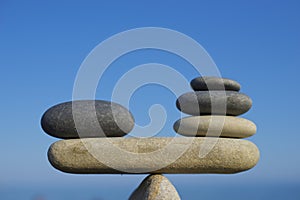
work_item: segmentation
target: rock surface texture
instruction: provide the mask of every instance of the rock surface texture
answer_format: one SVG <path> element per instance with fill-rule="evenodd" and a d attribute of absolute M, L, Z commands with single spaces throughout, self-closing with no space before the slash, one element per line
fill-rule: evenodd
<path fill-rule="evenodd" d="M 131 113 L 124 107 L 116 103 L 106 101 L 98 100 L 84 100 L 80 101 L 77 101 L 62 103 L 52 107 L 46 111 L 42 117 L 41 121 L 41 125 L 44 131 L 50 135 L 59 138 L 69 139 L 72 138 L 103 137 L 120 137 L 125 135 L 133 129 L 134 125 L 134 119 Z M 75 124 L 75 119 L 76 121 L 76 127 Z"/>
<path fill-rule="evenodd" d="M 138 187 L 131 195 L 128 200 L 180 200 L 180 197 L 176 189 L 173 185 L 167 178 L 162 175 L 158 174 L 154 174 L 156 175 L 150 175 L 146 178 L 143 181 Z"/>

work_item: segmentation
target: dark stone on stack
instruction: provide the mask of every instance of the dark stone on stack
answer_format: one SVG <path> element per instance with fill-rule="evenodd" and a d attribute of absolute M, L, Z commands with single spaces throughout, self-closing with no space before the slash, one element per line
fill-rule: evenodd
<path fill-rule="evenodd" d="M 186 93 L 182 95 L 177 99 L 176 104 L 177 108 L 184 113 L 197 116 L 198 115 L 230 115 L 235 116 L 240 115 L 246 112 L 251 108 L 252 104 L 252 100 L 247 95 L 233 91 L 198 91 Z"/>
<path fill-rule="evenodd" d="M 214 77 L 198 77 L 194 79 L 193 79 L 190 84 L 194 91 L 199 91 L 216 90 L 238 91 L 237 92 L 239 91 L 241 87 L 239 83 L 233 80 L 224 78 Z"/>

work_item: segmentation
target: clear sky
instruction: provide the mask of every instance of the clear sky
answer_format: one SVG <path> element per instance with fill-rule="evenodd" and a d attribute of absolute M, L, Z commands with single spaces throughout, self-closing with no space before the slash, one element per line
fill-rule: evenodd
<path fill-rule="evenodd" d="M 295 200 L 300 196 L 298 190 L 300 186 L 300 136 L 299 131 L 300 91 L 299 87 L 300 61 L 300 5 L 299 1 L 256 0 L 250 1 L 89 1 L 16 1 L 0 0 L 0 84 L 1 88 L 0 143 L 0 199 L 7 199 L 9 192 L 11 199 L 19 199 L 13 195 L 25 188 L 33 192 L 23 199 L 31 199 L 35 194 L 45 196 L 45 199 L 60 199 L 49 194 L 51 188 L 58 187 L 68 195 L 74 194 L 70 188 L 82 187 L 81 191 L 87 195 L 80 199 L 90 199 L 88 185 L 99 189 L 94 195 L 107 199 L 120 198 L 120 196 L 111 197 L 108 192 L 114 193 L 120 188 L 120 195 L 128 195 L 145 176 L 95 175 L 84 176 L 64 174 L 52 168 L 47 160 L 46 153 L 49 145 L 58 140 L 44 133 L 40 126 L 40 118 L 44 111 L 55 104 L 71 100 L 74 81 L 80 65 L 91 50 L 102 41 L 115 34 L 129 29 L 141 27 L 163 27 L 179 31 L 193 38 L 205 48 L 216 63 L 223 77 L 231 78 L 239 82 L 242 86 L 241 92 L 248 94 L 253 99 L 253 108 L 242 116 L 254 121 L 258 128 L 257 134 L 249 139 L 257 145 L 261 152 L 261 159 L 255 168 L 247 172 L 234 175 L 168 175 L 185 199 L 198 199 L 202 189 L 206 191 L 211 187 L 228 188 L 251 185 L 260 185 L 253 188 L 253 193 L 260 192 L 260 186 L 287 185 L 295 189 L 291 192 L 287 189 L 277 190 L 278 194 L 292 193 Z M 168 65 L 179 71 L 190 81 L 198 75 L 187 62 L 172 54 L 155 50 L 145 50 L 131 53 L 114 62 L 99 86 L 96 95 L 97 99 L 108 99 L 114 84 L 122 74 L 137 65 L 154 62 Z M 175 97 L 167 90 L 161 87 L 150 85 L 139 89 L 131 98 L 130 108 L 138 123 L 144 125 L 149 122 L 148 109 L 153 103 L 163 104 L 168 113 L 168 119 L 162 135 L 172 133 L 172 123 L 181 116 L 175 107 Z M 48 190 L 34 191 L 38 186 L 50 189 Z M 224 191 L 223 197 L 234 198 Z M 214 199 L 208 195 L 205 199 Z"/>

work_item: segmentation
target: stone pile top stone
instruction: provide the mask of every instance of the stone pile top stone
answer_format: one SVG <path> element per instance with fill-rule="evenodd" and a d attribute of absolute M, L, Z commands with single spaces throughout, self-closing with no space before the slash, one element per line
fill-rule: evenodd
<path fill-rule="evenodd" d="M 206 76 L 204 77 L 198 77 L 192 80 L 190 84 L 194 91 L 218 90 L 237 91 L 239 91 L 241 87 L 239 83 L 233 80 L 224 78 L 216 77 L 210 77 Z"/>

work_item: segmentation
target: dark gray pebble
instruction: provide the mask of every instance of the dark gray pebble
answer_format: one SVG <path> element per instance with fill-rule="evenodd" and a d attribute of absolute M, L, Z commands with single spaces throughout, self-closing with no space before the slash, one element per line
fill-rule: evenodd
<path fill-rule="evenodd" d="M 42 117 L 41 121 L 41 125 L 44 131 L 50 135 L 55 137 L 67 139 L 70 138 L 78 138 L 101 137 L 120 137 L 125 135 L 133 129 L 134 125 L 134 119 L 131 113 L 124 107 L 118 104 L 107 101 L 97 100 L 80 100 L 78 101 L 68 102 L 56 105 L 47 110 Z M 74 119 L 76 119 L 76 127 L 75 124 Z"/>
<path fill-rule="evenodd" d="M 233 91 L 198 91 L 186 93 L 182 95 L 177 99 L 176 104 L 177 108 L 181 111 L 187 114 L 194 115 L 230 115 L 235 116 L 240 115 L 246 112 L 251 108 L 252 104 L 252 100 L 247 95 Z"/>
<path fill-rule="evenodd" d="M 198 91 L 217 90 L 222 90 L 235 91 L 239 91 L 241 87 L 239 83 L 233 80 L 224 78 L 214 77 L 198 77 L 194 79 L 193 79 L 190 84 L 194 91 Z"/>

